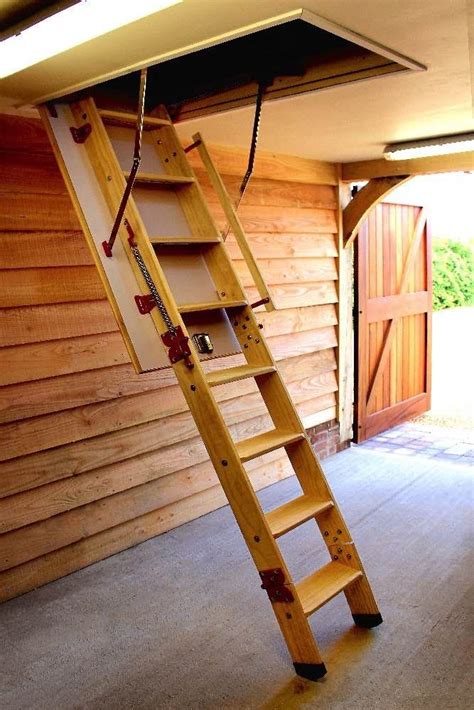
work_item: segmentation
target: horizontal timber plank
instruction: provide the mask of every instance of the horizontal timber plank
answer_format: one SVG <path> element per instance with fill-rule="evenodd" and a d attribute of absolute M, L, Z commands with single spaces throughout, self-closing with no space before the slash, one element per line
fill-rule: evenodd
<path fill-rule="evenodd" d="M 462 153 L 404 160 L 391 161 L 383 159 L 345 163 L 341 164 L 341 178 L 345 181 L 364 180 L 376 177 L 383 177 L 407 175 L 419 175 L 448 172 L 462 172 L 474 170 L 474 151 L 467 151 Z"/>
<path fill-rule="evenodd" d="M 206 461 L 193 467 L 135 487 L 91 502 L 87 505 L 73 509 L 19 529 L 13 530 L 0 536 L 0 572 L 8 569 L 90 536 L 121 523 L 175 502 L 183 495 L 177 491 L 185 490 L 189 496 L 218 483 L 217 477 L 210 463 Z"/>
<path fill-rule="evenodd" d="M 322 396 L 314 400 L 308 400 L 297 405 L 297 410 L 305 428 L 308 429 L 319 424 L 327 422 L 335 419 L 336 396 L 335 392 Z"/>
<path fill-rule="evenodd" d="M 115 526 L 177 502 L 182 498 L 182 491 L 186 490 L 186 497 L 194 495 L 220 483 L 210 461 L 204 461 L 196 465 L 169 474 L 164 473 L 158 478 L 99 500 L 5 534 L 0 535 L 0 572 L 8 569 Z M 291 471 L 288 459 L 279 452 L 272 453 L 262 462 L 252 462 L 249 471 L 256 471 L 269 464 L 279 480 L 283 474 L 289 475 Z"/>
<path fill-rule="evenodd" d="M 180 442 L 119 463 L 93 470 L 84 474 L 61 480 L 6 498 L 0 499 L 0 533 L 4 533 L 90 503 L 143 484 L 181 470 L 187 469 L 209 459 L 203 443 L 199 436 L 187 441 L 185 446 Z M 260 415 L 248 421 L 234 423 L 231 427 L 231 433 L 238 440 L 256 434 L 265 429 L 266 424 Z"/>
<path fill-rule="evenodd" d="M 288 283 L 299 283 L 328 281 L 337 279 L 337 267 L 335 258 L 322 258 L 315 258 L 259 259 L 258 264 L 266 283 L 271 286 Z M 242 284 L 246 288 L 254 284 L 253 278 L 245 261 L 239 260 L 234 262 L 235 267 Z"/>
<path fill-rule="evenodd" d="M 197 465 L 209 457 L 199 436 L 187 442 L 184 448 L 180 442 L 111 466 L 93 470 L 78 476 L 61 480 L 6 498 L 0 499 L 0 533 L 4 533 L 88 504 L 170 474 L 177 471 Z M 254 436 L 268 429 L 270 421 L 267 415 L 255 417 L 251 420 L 235 423 L 231 427 L 231 433 L 236 441 Z M 310 409 L 325 408 L 327 404 L 334 403 L 334 395 L 328 394 L 300 403 L 299 409 L 303 416 Z"/>
<path fill-rule="evenodd" d="M 301 157 L 276 154 L 267 151 L 259 150 L 255 158 L 254 171 L 254 178 L 277 180 L 305 183 L 313 183 L 321 185 L 334 185 L 338 183 L 337 169 L 335 164 Z M 241 179 L 247 169 L 248 159 L 248 150 L 243 148 L 223 146 L 206 143 L 212 159 L 219 173 L 225 175 L 236 176 Z M 198 169 L 202 167 L 197 151 L 191 151 L 187 157 L 193 167 Z M 182 137 L 183 146 L 190 144 L 192 140 Z"/>
<path fill-rule="evenodd" d="M 0 193 L 0 231 L 22 231 L 26 230 L 39 231 L 53 231 L 57 230 L 74 231 L 80 231 L 80 226 L 69 195 L 64 194 L 42 194 L 22 192 L 24 193 Z"/>
<path fill-rule="evenodd" d="M 177 444 L 107 467 L 98 469 L 44 486 L 0 500 L 1 518 L 0 531 L 4 533 L 38 521 L 47 519 L 66 511 L 89 504 L 95 501 L 167 475 L 188 465 L 195 465 L 206 458 L 204 446 L 199 438 L 195 438 L 185 447 Z"/>
<path fill-rule="evenodd" d="M 220 484 L 194 495 L 184 498 L 178 502 L 143 515 L 67 546 L 0 574 L 0 601 L 4 601 L 91 564 L 107 556 L 128 548 L 227 504 L 226 499 Z M 279 469 L 277 465 L 269 480 L 269 466 L 262 466 L 250 475 L 256 490 L 291 474 L 287 468 Z"/>
<path fill-rule="evenodd" d="M 336 415 L 337 413 L 335 403 L 329 407 L 318 412 L 304 414 L 299 413 L 303 420 L 303 424 L 307 430 L 326 422 L 336 419 Z"/>
<path fill-rule="evenodd" d="M 76 441 L 101 435 L 107 432 L 130 427 L 157 419 L 161 419 L 185 410 L 186 406 L 184 397 L 179 386 L 171 384 L 164 389 L 147 391 L 136 394 L 103 401 L 95 401 L 91 404 L 4 424 L 0 428 L 0 461 L 3 461 Z M 216 399 L 222 401 L 256 391 L 256 386 L 253 380 L 246 381 L 230 383 L 216 392 Z M 300 392 L 301 380 L 289 383 L 289 389 L 296 395 Z"/>
<path fill-rule="evenodd" d="M 52 412 L 72 409 L 96 402 L 106 401 L 151 390 L 156 390 L 178 383 L 171 367 L 160 371 L 137 375 L 131 365 L 124 364 L 107 368 L 71 374 L 50 378 L 0 387 L 0 423 L 35 417 Z"/>
<path fill-rule="evenodd" d="M 5 385 L 64 375 L 71 373 L 108 367 L 129 362 L 129 357 L 120 334 L 116 330 L 108 333 L 49 341 L 18 346 L 11 346 L 0 348 L 0 384 Z M 270 337 L 269 344 L 276 359 L 282 359 L 288 356 L 279 352 L 280 343 L 286 342 Z M 276 326 L 269 325 L 273 321 L 262 314 L 265 335 L 281 332 Z M 294 312 L 289 320 L 297 327 L 300 314 Z M 325 338 L 325 332 L 316 336 L 318 342 Z M 324 318 L 331 318 L 329 311 L 324 311 Z M 298 333 L 299 342 L 305 337 Z M 310 309 L 309 314 L 312 315 L 314 309 Z"/>
<path fill-rule="evenodd" d="M 300 333 L 294 333 L 290 335 L 276 336 L 268 339 L 273 352 L 278 354 L 278 358 L 284 359 L 296 357 L 304 354 L 313 353 L 320 350 L 325 350 L 337 346 L 337 335 L 335 326 L 330 326 L 312 331 L 304 331 Z"/>
<path fill-rule="evenodd" d="M 431 301 L 431 294 L 426 291 L 418 291 L 420 292 L 402 294 L 389 296 L 382 296 L 375 298 L 369 298 L 367 301 L 367 311 L 366 318 L 369 323 L 383 321 L 390 319 L 425 313 L 430 309 Z"/>
<path fill-rule="evenodd" d="M 296 233 L 300 234 L 309 233 L 313 234 L 321 233 L 325 234 L 337 233 L 337 223 L 335 210 L 329 209 L 315 209 L 288 207 L 257 206 L 242 204 L 238 213 L 245 233 Z M 226 219 L 219 216 L 217 211 L 213 209 L 213 215 L 216 220 L 219 229 L 227 229 L 227 223 Z"/>
<path fill-rule="evenodd" d="M 2 269 L 23 269 L 37 267 L 79 266 L 93 266 L 93 260 L 82 233 L 77 231 L 61 231 L 55 232 L 2 232 L 0 239 L 0 263 Z"/>
<path fill-rule="evenodd" d="M 107 300 L 83 301 L 82 302 L 51 304 L 6 309 L 0 312 L 0 347 L 20 345 L 54 340 L 65 339 L 94 334 L 98 335 L 118 330 L 116 322 Z"/>
<path fill-rule="evenodd" d="M 130 365 L 124 364 L 113 367 L 89 371 L 0 387 L 0 424 L 35 417 L 54 412 L 76 408 L 97 402 L 101 402 L 152 390 L 157 390 L 177 383 L 173 370 L 169 368 L 160 371 L 137 375 Z M 284 377 L 289 381 L 291 372 L 292 379 L 299 379 L 304 374 L 307 378 L 310 374 L 307 369 L 298 371 L 297 366 L 284 368 L 284 363 L 280 363 L 280 368 Z M 214 360 L 207 369 L 213 371 L 224 369 L 230 366 L 227 357 L 220 365 Z"/>
<path fill-rule="evenodd" d="M 30 192 L 37 194 L 66 194 L 67 190 L 52 152 L 48 154 L 14 152 L 0 149 L 0 193 Z M 1 118 L 0 120 L 0 133 L 1 131 Z"/>
<path fill-rule="evenodd" d="M 267 259 L 269 254 L 278 259 L 304 257 L 334 257 L 338 255 L 335 234 L 320 234 L 310 233 L 306 234 L 276 233 L 265 233 L 247 234 L 247 239 L 254 255 L 258 259 Z M 226 248 L 233 259 L 242 259 L 242 254 L 234 236 L 230 233 L 225 242 Z"/>
<path fill-rule="evenodd" d="M 97 468 L 109 466 L 178 442 L 187 441 L 198 434 L 189 411 L 168 416 L 164 427 L 162 418 L 78 441 L 5 461 L 0 464 L 0 498 L 66 478 L 79 475 Z M 260 394 L 255 393 L 225 400 L 226 391 L 218 394 L 222 413 L 229 426 L 241 421 L 259 416 L 266 412 Z M 325 373 L 324 367 L 335 367 L 335 356 L 332 350 L 314 354 L 310 363 L 298 358 L 300 365 L 308 365 L 309 377 Z M 295 372 L 291 372 L 287 380 L 290 389 L 297 402 L 313 394 L 301 381 L 292 387 L 293 378 L 301 377 L 301 369 L 296 365 Z M 306 413 L 315 411 L 320 407 L 327 406 L 327 394 L 317 399 L 311 398 L 310 404 L 303 404 Z M 332 360 L 328 361 L 327 354 L 331 354 Z"/>
<path fill-rule="evenodd" d="M 37 305 L 52 303 L 95 300 L 103 298 L 105 294 L 104 290 L 95 267 L 91 266 L 72 266 L 70 267 L 38 268 L 4 270 L 0 271 L 0 308 Z"/>
<path fill-rule="evenodd" d="M 258 320 L 264 325 L 264 333 L 267 338 L 276 335 L 284 335 L 302 331 L 313 330 L 318 328 L 337 324 L 337 318 L 336 309 L 334 304 L 328 304 L 303 307 L 299 307 L 276 311 L 268 312 L 263 311 L 258 313 Z"/>
<path fill-rule="evenodd" d="M 311 282 L 307 282 L 300 284 L 284 284 L 272 285 L 272 298 L 277 310 L 337 303 L 338 298 L 336 286 L 336 281 Z M 253 287 L 246 287 L 246 293 L 251 302 L 257 301 L 259 297 L 257 289 Z"/>
<path fill-rule="evenodd" d="M 52 155 L 51 145 L 44 128 L 39 118 L 6 114 L 2 113 L 0 116 L 0 134 L 2 137 L 2 150 L 29 154 L 34 153 L 44 153 L 50 156 Z"/>
<path fill-rule="evenodd" d="M 6 385 L 29 380 L 41 379 L 71 373 L 111 366 L 131 362 L 120 334 L 115 332 L 91 335 L 52 341 L 0 348 L 0 363 L 1 383 Z"/>
<path fill-rule="evenodd" d="M 280 179 L 265 179 L 252 177 L 246 189 L 243 204 L 267 206 L 283 206 L 303 208 L 321 208 L 336 209 L 337 205 L 336 188 L 331 185 L 304 183 Z M 218 203 L 219 199 L 204 168 L 199 168 L 195 171 L 206 199 L 210 204 Z M 242 180 L 241 176 L 220 174 L 231 198 L 236 201 L 240 193 L 240 188 Z"/>
<path fill-rule="evenodd" d="M 302 355 L 290 357 L 279 362 L 278 365 L 281 373 L 286 383 L 301 379 L 301 375 L 308 377 L 312 377 L 316 375 L 324 375 L 332 372 L 337 369 L 337 363 L 334 348 L 330 348 L 313 352 Z"/>
<path fill-rule="evenodd" d="M 158 392 L 154 390 L 102 402 L 96 402 L 86 406 L 2 425 L 0 429 L 0 461 L 59 446 L 63 444 L 100 435 L 107 432 L 134 426 L 151 420 L 164 418 L 187 409 L 184 397 L 179 386 L 175 385 L 164 388 Z M 216 394 L 217 398 L 226 399 L 255 388 L 255 382 L 233 383 Z"/>

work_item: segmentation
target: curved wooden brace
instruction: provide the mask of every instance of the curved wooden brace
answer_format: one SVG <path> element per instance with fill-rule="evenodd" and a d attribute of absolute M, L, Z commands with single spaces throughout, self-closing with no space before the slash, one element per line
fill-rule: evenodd
<path fill-rule="evenodd" d="M 380 178 L 373 178 L 360 190 L 348 204 L 343 211 L 343 225 L 344 247 L 349 246 L 355 238 L 363 221 L 371 209 L 377 205 L 381 200 L 395 188 L 411 179 L 411 175 L 405 175 L 401 176 L 396 176 Z"/>

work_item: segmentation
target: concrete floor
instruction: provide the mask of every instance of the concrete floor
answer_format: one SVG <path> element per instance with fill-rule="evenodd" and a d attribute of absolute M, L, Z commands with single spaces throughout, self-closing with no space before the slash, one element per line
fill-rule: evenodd
<path fill-rule="evenodd" d="M 471 471 L 463 463 L 440 462 L 419 455 L 406 457 L 354 447 L 324 462 L 328 476 L 355 536 L 386 622 L 372 632 L 355 628 L 342 595 L 311 617 L 329 672 L 318 684 L 296 678 L 264 591 L 258 589 L 258 579 L 228 507 L 1 606 L 0 611 L 0 647 L 3 657 L 0 667 L 1 709 L 151 709 L 290 708 L 347 709 L 465 709 L 474 705 L 469 674 L 469 591 L 473 565 L 469 563 Z M 311 522 L 282 539 L 294 574 L 303 574 L 327 560 Z M 260 496 L 266 507 L 273 508 L 296 494 L 297 486 L 293 478 L 270 487 Z"/>

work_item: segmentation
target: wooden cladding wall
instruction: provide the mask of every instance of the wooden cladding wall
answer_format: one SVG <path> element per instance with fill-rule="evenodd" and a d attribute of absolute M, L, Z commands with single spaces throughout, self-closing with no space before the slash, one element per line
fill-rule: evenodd
<path fill-rule="evenodd" d="M 225 504 L 225 499 L 171 370 L 135 376 L 104 294 L 57 166 L 39 121 L 2 115 L 0 122 L 2 141 L 0 157 L 0 258 L 1 262 L 0 399 L 1 436 L 0 493 L 0 600 L 5 600 L 85 566 Z M 336 172 L 333 165 L 269 154 L 260 156 L 240 213 L 251 244 L 275 293 L 279 311 L 261 316 L 267 336 L 307 427 L 334 419 L 336 412 L 337 239 Z M 217 388 L 223 411 L 236 437 L 249 436 L 261 423 L 265 412 L 252 380 Z M 291 474 L 286 457 L 277 451 L 248 465 L 256 489 Z M 246 164 L 246 151 L 218 148 L 212 152 L 230 190 L 234 195 Z M 224 228 L 223 216 L 201 167 L 197 171 L 220 225 Z M 249 275 L 231 235 L 227 243 L 245 284 L 250 285 Z"/>

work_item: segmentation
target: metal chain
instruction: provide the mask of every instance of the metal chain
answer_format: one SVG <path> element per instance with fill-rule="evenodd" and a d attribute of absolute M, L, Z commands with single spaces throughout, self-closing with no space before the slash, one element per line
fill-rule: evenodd
<path fill-rule="evenodd" d="M 168 312 L 158 292 L 151 276 L 144 262 L 141 254 L 137 246 L 131 245 L 131 250 L 140 270 L 153 298 L 164 322 L 169 331 L 174 335 L 176 334 L 176 329 L 172 322 Z"/>
<path fill-rule="evenodd" d="M 240 186 L 239 192 L 239 196 L 235 203 L 234 209 L 237 214 L 241 203 L 245 195 L 248 184 L 253 173 L 255 158 L 260 126 L 262 105 L 265 91 L 271 81 L 262 79 L 258 84 L 254 121 L 252 136 L 247 169 Z M 232 227 L 228 224 L 227 229 L 221 233 L 225 242 Z"/>

